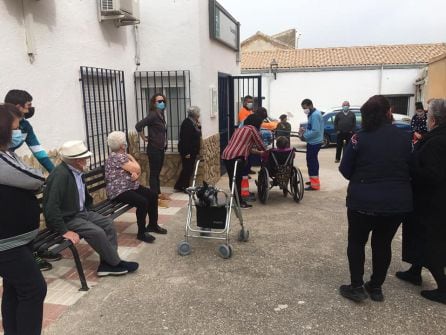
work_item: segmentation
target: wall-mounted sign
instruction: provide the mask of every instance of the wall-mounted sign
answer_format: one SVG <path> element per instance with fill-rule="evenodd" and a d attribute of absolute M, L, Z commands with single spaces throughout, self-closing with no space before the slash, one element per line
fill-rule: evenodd
<path fill-rule="evenodd" d="M 240 39 L 240 23 L 234 18 L 215 0 L 209 0 L 209 13 L 210 33 L 210 37 L 215 40 L 227 46 L 236 51 L 239 51 Z"/>

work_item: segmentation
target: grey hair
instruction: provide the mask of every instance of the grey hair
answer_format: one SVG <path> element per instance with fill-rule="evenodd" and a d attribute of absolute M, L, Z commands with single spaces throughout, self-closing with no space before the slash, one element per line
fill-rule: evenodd
<path fill-rule="evenodd" d="M 189 117 L 196 118 L 200 116 L 200 108 L 197 106 L 191 106 L 187 108 L 187 116 Z"/>
<path fill-rule="evenodd" d="M 428 111 L 430 112 L 433 117 L 435 121 L 435 124 L 438 126 L 446 124 L 446 99 L 434 99 L 429 102 L 429 107 Z"/>
<path fill-rule="evenodd" d="M 108 135 L 107 141 L 108 145 L 113 152 L 118 151 L 123 144 L 126 145 L 127 143 L 126 139 L 126 135 L 124 132 L 120 131 L 114 131 Z"/>

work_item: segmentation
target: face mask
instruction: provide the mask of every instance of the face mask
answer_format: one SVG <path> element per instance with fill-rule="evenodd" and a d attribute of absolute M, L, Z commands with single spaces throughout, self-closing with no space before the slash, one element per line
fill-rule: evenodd
<path fill-rule="evenodd" d="M 19 146 L 23 141 L 23 136 L 21 130 L 17 129 L 18 130 L 13 130 L 12 135 L 11 142 L 9 147 L 11 148 L 15 148 Z"/>
<path fill-rule="evenodd" d="M 416 111 L 416 115 L 420 117 L 423 117 L 425 114 L 425 112 L 423 111 Z"/>
<path fill-rule="evenodd" d="M 342 110 L 345 112 L 348 112 L 349 110 L 349 106 L 342 106 Z"/>
<path fill-rule="evenodd" d="M 29 108 L 28 109 L 28 113 L 25 113 L 24 116 L 25 119 L 29 119 L 30 118 L 34 115 L 35 111 L 35 107 L 31 107 Z"/>
<path fill-rule="evenodd" d="M 155 103 L 156 108 L 160 110 L 164 110 L 165 108 L 165 103 L 163 102 L 156 102 L 156 105 Z"/>
<path fill-rule="evenodd" d="M 252 110 L 253 106 L 253 103 L 248 103 L 247 102 L 246 107 L 248 110 Z"/>
<path fill-rule="evenodd" d="M 305 109 L 303 110 L 306 115 L 308 115 L 310 113 L 310 109 Z"/>

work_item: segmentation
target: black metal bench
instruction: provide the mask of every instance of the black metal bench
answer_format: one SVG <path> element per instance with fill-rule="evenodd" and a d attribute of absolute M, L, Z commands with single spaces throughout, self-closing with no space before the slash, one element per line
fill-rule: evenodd
<path fill-rule="evenodd" d="M 35 240 L 33 245 L 34 251 L 40 253 L 44 252 L 55 255 L 68 248 L 69 248 L 73 256 L 80 280 L 81 286 L 80 291 L 86 291 L 89 289 L 87 283 L 80 258 L 77 250 L 74 244 L 57 233 L 47 228 L 41 230 Z M 105 200 L 96 204 L 90 209 L 102 215 L 111 217 L 113 220 L 129 210 L 132 206 L 116 201 Z M 103 166 L 90 171 L 84 175 L 86 186 L 90 194 L 105 188 L 105 172 Z M 39 193 L 37 196 L 42 209 L 42 204 L 43 194 Z"/>

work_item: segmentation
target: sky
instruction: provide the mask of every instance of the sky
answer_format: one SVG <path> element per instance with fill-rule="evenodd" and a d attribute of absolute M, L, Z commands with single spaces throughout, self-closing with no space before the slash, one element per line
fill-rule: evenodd
<path fill-rule="evenodd" d="M 441 42 L 446 43 L 446 0 L 278 0 L 218 0 L 241 24 L 241 42 L 258 31 L 271 35 L 295 27 L 301 35 L 299 41 L 298 48 L 305 48 L 391 44 L 436 43 Z"/>

